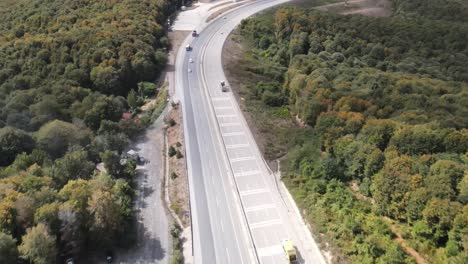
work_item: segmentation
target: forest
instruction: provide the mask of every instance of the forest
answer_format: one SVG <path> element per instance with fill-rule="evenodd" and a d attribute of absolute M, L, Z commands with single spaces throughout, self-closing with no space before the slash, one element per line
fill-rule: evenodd
<path fill-rule="evenodd" d="M 294 7 L 282 7 L 243 21 L 237 31 L 247 47 L 240 65 L 245 79 L 238 93 L 246 100 L 246 110 L 253 112 L 256 125 L 267 139 L 265 151 L 268 160 L 281 159 L 281 175 L 316 234 L 316 238 L 328 246 L 336 263 L 416 263 L 415 257 L 407 252 L 411 248 L 428 263 L 468 263 L 468 70 L 468 44 L 467 3 L 455 0 L 394 0 L 394 16 L 378 18 L 355 15 L 341 15 Z"/>
<path fill-rule="evenodd" d="M 117 246 L 129 246 L 132 242 L 131 234 L 134 227 L 132 203 L 136 162 L 132 158 L 123 163 L 120 156 L 130 141 L 154 116 L 136 115 L 136 108 L 148 97 L 157 96 L 157 86 L 154 82 L 165 66 L 168 46 L 166 27 L 167 20 L 180 4 L 178 0 L 125 0 L 121 1 L 103 0 L 0 0 L 0 254 L 0 263 L 54 263 L 96 248 L 104 250 Z M 96 164 L 103 162 L 105 170 L 96 170 Z M 123 113 L 131 111 L 133 118 L 123 118 Z"/>

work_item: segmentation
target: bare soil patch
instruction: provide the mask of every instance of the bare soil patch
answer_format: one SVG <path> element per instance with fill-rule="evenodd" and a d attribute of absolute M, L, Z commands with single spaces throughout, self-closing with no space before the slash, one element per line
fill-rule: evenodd
<path fill-rule="evenodd" d="M 209 8 L 208 11 L 212 10 L 221 6 L 227 5 L 233 3 L 231 2 L 227 1 L 229 2 L 224 2 L 216 5 Z"/>
<path fill-rule="evenodd" d="M 168 157 L 169 161 L 169 180 L 168 184 L 169 198 L 171 202 L 171 208 L 178 216 L 185 228 L 190 225 L 190 217 L 188 181 L 185 159 L 185 149 L 181 124 L 182 122 L 180 107 L 176 106 L 170 111 L 166 117 L 167 131 L 166 130 L 168 149 L 174 148 L 176 154 Z"/>
<path fill-rule="evenodd" d="M 245 2 L 240 2 L 242 3 L 235 4 L 221 9 L 215 12 L 208 17 L 205 22 L 207 23 L 214 19 L 220 15 L 228 11 L 241 5 L 245 4 Z"/>
<path fill-rule="evenodd" d="M 176 30 L 178 31 L 174 31 L 168 32 L 168 37 L 171 44 L 171 52 L 175 54 L 177 54 L 178 49 L 179 49 L 181 44 L 186 37 L 192 32 L 190 31 Z"/>
<path fill-rule="evenodd" d="M 296 142 L 301 140 L 308 131 L 308 128 L 301 128 L 290 114 L 286 107 L 268 107 L 258 98 L 253 97 L 251 92 L 252 86 L 260 82 L 267 83 L 271 81 L 270 77 L 266 77 L 248 70 L 256 67 L 258 62 L 253 61 L 246 56 L 247 47 L 242 45 L 242 38 L 236 30 L 228 38 L 224 45 L 222 59 L 224 70 L 232 91 L 241 109 L 259 148 L 268 164 L 272 170 L 276 170 L 277 166 L 276 160 L 282 158 L 287 152 Z"/>
<path fill-rule="evenodd" d="M 392 4 L 390 0 L 350 0 L 350 1 L 331 4 L 316 7 L 318 10 L 337 13 L 345 15 L 359 14 L 360 15 L 376 17 L 387 17 L 391 16 L 393 12 L 392 8 Z"/>

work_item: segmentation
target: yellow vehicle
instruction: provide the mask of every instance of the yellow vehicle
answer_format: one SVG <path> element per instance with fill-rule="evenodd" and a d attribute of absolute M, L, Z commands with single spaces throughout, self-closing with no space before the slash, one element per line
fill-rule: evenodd
<path fill-rule="evenodd" d="M 297 259 L 297 253 L 294 244 L 289 240 L 287 239 L 282 241 L 282 247 L 285 253 L 286 258 L 287 258 L 290 263 L 296 263 Z"/>

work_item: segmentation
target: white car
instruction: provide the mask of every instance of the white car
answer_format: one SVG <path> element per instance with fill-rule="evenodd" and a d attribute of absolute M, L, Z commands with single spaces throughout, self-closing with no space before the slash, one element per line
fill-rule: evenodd
<path fill-rule="evenodd" d="M 193 71 L 190 69 L 188 69 L 188 72 L 191 73 Z"/>
<path fill-rule="evenodd" d="M 190 58 L 189 61 L 189 63 L 193 63 L 194 62 L 192 58 Z"/>

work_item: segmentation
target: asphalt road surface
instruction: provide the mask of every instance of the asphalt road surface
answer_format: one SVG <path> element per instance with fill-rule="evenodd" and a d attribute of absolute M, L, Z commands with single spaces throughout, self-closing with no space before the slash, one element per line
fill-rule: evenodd
<path fill-rule="evenodd" d="M 291 239 L 296 245 L 300 256 L 299 263 L 326 263 L 313 238 L 306 232 L 299 216 L 289 208 L 280 195 L 274 178 L 265 163 L 234 97 L 230 91 L 222 92 L 220 82 L 225 79 L 221 61 L 222 47 L 229 33 L 245 18 L 262 10 L 288 1 L 286 0 L 273 0 L 248 3 L 214 20 L 199 32 L 199 36 L 195 38 L 188 38 L 177 55 L 176 70 L 176 85 L 183 107 L 185 136 L 191 200 L 194 252 L 194 263 L 287 263 L 281 247 L 281 239 Z M 185 51 L 184 47 L 187 42 L 194 48 L 190 51 Z"/>

